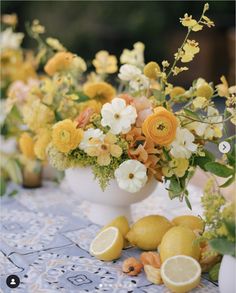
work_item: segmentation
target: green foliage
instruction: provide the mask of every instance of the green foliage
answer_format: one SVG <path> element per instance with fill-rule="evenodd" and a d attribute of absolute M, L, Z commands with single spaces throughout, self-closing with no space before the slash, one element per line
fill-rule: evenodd
<path fill-rule="evenodd" d="M 6 190 L 6 181 L 5 180 L 1 175 L 0 180 L 0 196 L 3 196 L 5 194 Z"/>
<path fill-rule="evenodd" d="M 201 120 L 201 119 L 196 112 L 194 112 L 186 108 L 184 109 L 183 109 L 186 115 L 189 117 L 197 120 Z"/>
<path fill-rule="evenodd" d="M 235 243 L 228 240 L 224 238 L 217 238 L 209 241 L 210 245 L 214 250 L 223 255 L 228 255 L 235 256 Z"/>
<path fill-rule="evenodd" d="M 209 276 L 212 281 L 218 281 L 219 272 L 220 266 L 221 263 L 218 263 L 216 264 L 211 268 L 209 272 Z"/>
<path fill-rule="evenodd" d="M 202 170 L 207 171 L 205 165 L 208 163 L 213 162 L 215 161 L 215 157 L 212 153 L 207 150 L 204 150 L 205 156 L 195 156 L 194 159 L 194 164 L 195 166 L 199 166 Z"/>
<path fill-rule="evenodd" d="M 212 173 L 217 176 L 226 178 L 235 174 L 234 170 L 228 167 L 217 162 L 208 162 L 205 166 L 206 170 Z"/>

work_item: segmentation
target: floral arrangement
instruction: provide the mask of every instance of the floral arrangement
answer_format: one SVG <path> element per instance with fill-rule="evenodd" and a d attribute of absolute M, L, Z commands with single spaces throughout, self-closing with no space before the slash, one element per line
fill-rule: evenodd
<path fill-rule="evenodd" d="M 186 13 L 179 21 L 187 30 L 185 39 L 174 55 L 173 63 L 165 60 L 159 63 L 152 61 L 145 64 L 144 55 L 145 44 L 139 42 L 135 43 L 133 49 L 124 49 L 120 57 L 120 68 L 117 58 L 106 51 L 99 51 L 92 62 L 94 69 L 86 75 L 88 64 L 80 57 L 68 51 L 58 40 L 51 38 L 43 39 L 44 27 L 36 20 L 28 28 L 28 32 L 38 43 L 38 51 L 34 57 L 37 70 L 44 64 L 44 72 L 24 81 L 15 81 L 8 89 L 6 106 L 9 116 L 17 110 L 25 130 L 20 139 L 21 150 L 28 159 L 48 160 L 51 165 L 60 170 L 75 167 L 90 167 L 104 190 L 111 179 L 116 179 L 120 188 L 129 192 L 138 192 L 152 177 L 165 182 L 171 198 L 178 197 L 190 206 L 187 188 L 188 183 L 197 167 L 214 173 L 215 169 L 212 164 L 218 164 L 218 169 L 227 168 L 228 185 L 234 180 L 235 168 L 215 162 L 215 158 L 205 147 L 208 142 L 218 143 L 224 132 L 224 122 L 229 120 L 235 124 L 235 86 L 229 87 L 225 77 L 221 77 L 221 83 L 215 86 L 202 78 L 193 81 L 191 87 L 187 89 L 169 83 L 169 78 L 189 69 L 185 65 L 193 60 L 200 50 L 199 44 L 195 39 L 190 39 L 190 34 L 215 25 L 206 15 L 210 5 L 206 4 L 198 21 Z M 214 103 L 215 96 L 226 97 L 226 107 L 224 113 L 219 113 Z M 182 107 L 177 111 L 173 111 L 178 103 Z"/>

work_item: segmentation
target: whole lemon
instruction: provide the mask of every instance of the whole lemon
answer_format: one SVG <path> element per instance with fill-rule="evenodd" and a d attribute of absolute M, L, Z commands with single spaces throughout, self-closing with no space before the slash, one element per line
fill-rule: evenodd
<path fill-rule="evenodd" d="M 109 227 L 114 227 L 118 228 L 120 232 L 124 238 L 124 248 L 128 246 L 129 245 L 127 240 L 125 238 L 126 235 L 129 231 L 130 230 L 128 221 L 126 217 L 124 216 L 118 216 L 109 223 L 103 227 L 101 231 Z"/>
<path fill-rule="evenodd" d="M 183 216 L 179 216 L 175 217 L 172 221 L 172 224 L 175 226 L 184 226 L 189 228 L 194 231 L 194 230 L 198 230 L 203 231 L 204 227 L 204 223 L 202 219 L 198 217 L 191 215 L 181 215 Z"/>
<path fill-rule="evenodd" d="M 199 260 L 200 254 L 200 249 L 199 245 L 196 241 L 197 237 L 192 230 L 186 227 L 181 226 L 177 226 L 170 229 L 164 236 L 159 247 L 160 257 L 161 255 L 161 261 L 163 262 L 167 259 L 173 256 L 180 255 L 185 255 L 190 256 L 196 259 L 197 260 Z"/>
<path fill-rule="evenodd" d="M 137 222 L 133 224 L 129 232 L 127 233 L 126 237 L 131 244 L 140 248 L 140 249 L 147 250 L 156 250 L 161 241 L 163 236 L 172 226 L 172 225 L 169 221 L 169 220 L 162 216 L 158 215 L 152 215 L 141 218 Z"/>

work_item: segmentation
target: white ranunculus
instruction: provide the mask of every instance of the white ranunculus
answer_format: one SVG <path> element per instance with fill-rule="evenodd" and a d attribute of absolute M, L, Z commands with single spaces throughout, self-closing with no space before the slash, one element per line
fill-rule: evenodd
<path fill-rule="evenodd" d="M 124 162 L 115 170 L 115 177 L 117 181 L 120 188 L 129 192 L 132 193 L 138 192 L 146 183 L 148 178 L 147 175 L 147 170 L 145 166 L 143 164 L 136 160 L 128 160 Z"/>
<path fill-rule="evenodd" d="M 89 140 L 92 138 L 96 138 L 102 140 L 103 140 L 105 136 L 101 130 L 100 129 L 96 129 L 90 128 L 88 130 L 84 131 L 83 139 L 82 140 L 80 144 L 79 143 L 79 147 L 81 150 L 85 150 L 89 145 Z"/>
<path fill-rule="evenodd" d="M 171 147 L 171 151 L 170 151 L 173 157 L 178 158 L 184 158 L 188 159 L 192 156 L 190 155 L 197 150 L 197 145 L 193 143 L 195 139 L 194 135 L 187 129 L 178 127 L 176 133 L 176 137 L 174 141 L 172 142 Z"/>
<path fill-rule="evenodd" d="M 123 133 L 124 134 L 130 131 L 131 127 L 131 125 L 135 123 L 137 117 L 137 113 L 135 108 L 133 106 L 129 105 L 127 107 L 125 100 L 118 98 L 114 98 L 111 103 L 107 103 L 103 105 L 101 112 L 102 116 L 102 118 L 101 123 L 103 127 L 108 126 L 110 127 L 110 131 L 111 133 L 116 135 L 117 134 Z"/>
<path fill-rule="evenodd" d="M 132 90 L 137 91 L 144 90 L 148 88 L 149 88 L 150 85 L 149 80 L 145 75 L 141 74 L 142 75 L 138 76 L 132 80 L 131 80 L 129 84 Z"/>
<path fill-rule="evenodd" d="M 118 75 L 119 78 L 124 81 L 129 81 L 133 80 L 142 74 L 142 73 L 140 69 L 133 65 L 125 64 L 120 67 L 120 71 Z"/>
<path fill-rule="evenodd" d="M 24 34 L 22 33 L 14 33 L 12 29 L 13 28 L 7 28 L 7 29 L 1 32 L 0 33 L 0 46 L 1 50 L 8 49 L 17 49 L 19 48 L 24 36 Z"/>

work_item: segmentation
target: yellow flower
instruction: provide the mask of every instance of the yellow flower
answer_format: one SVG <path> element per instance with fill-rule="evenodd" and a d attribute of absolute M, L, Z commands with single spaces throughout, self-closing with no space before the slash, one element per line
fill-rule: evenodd
<path fill-rule="evenodd" d="M 204 97 L 196 97 L 193 101 L 193 105 L 196 109 L 200 109 L 206 107 L 208 104 L 208 100 Z"/>
<path fill-rule="evenodd" d="M 24 132 L 20 137 L 19 142 L 19 146 L 20 150 L 25 157 L 32 160 L 35 159 L 34 146 L 34 142 L 32 137 L 26 132 Z"/>
<path fill-rule="evenodd" d="M 115 56 L 113 55 L 108 55 L 110 54 L 106 51 L 102 50 L 103 51 L 99 51 L 95 56 L 95 58 L 92 62 L 96 69 L 96 72 L 99 74 L 107 74 L 105 73 L 111 74 L 116 72 L 117 70 L 117 60 Z"/>
<path fill-rule="evenodd" d="M 51 131 L 47 128 L 43 128 L 45 129 L 40 129 L 37 136 L 36 137 L 36 141 L 34 145 L 34 151 L 37 158 L 41 160 L 45 160 L 46 158 L 46 149 L 51 140 Z"/>
<path fill-rule="evenodd" d="M 194 31 L 196 32 L 197 31 L 202 30 L 203 26 L 199 24 L 198 23 L 195 19 L 192 18 L 192 15 L 188 16 L 187 12 L 184 16 L 184 18 L 180 18 L 180 22 L 181 22 L 183 26 L 190 28 Z"/>
<path fill-rule="evenodd" d="M 165 67 L 169 67 L 170 64 L 167 60 L 163 60 L 162 62 L 162 66 Z"/>
<path fill-rule="evenodd" d="M 58 122 L 53 126 L 52 135 L 52 142 L 56 149 L 63 153 L 67 153 L 77 147 L 81 141 L 83 136 L 83 130 L 81 129 L 77 129 L 76 127 L 76 123 L 69 119 L 65 119 L 65 120 Z"/>
<path fill-rule="evenodd" d="M 172 71 L 173 72 L 173 76 L 175 76 L 184 71 L 187 71 L 188 69 L 188 67 L 179 67 L 175 66 Z"/>
<path fill-rule="evenodd" d="M 85 61 L 80 57 L 70 52 L 65 52 L 61 51 L 63 52 L 58 52 L 50 59 L 49 59 L 44 68 L 45 72 L 50 76 L 52 76 L 57 72 L 69 71 L 73 71 L 75 70 L 79 72 L 83 72 L 86 71 L 87 67 Z"/>
<path fill-rule="evenodd" d="M 2 23 L 7 24 L 5 25 L 15 26 L 16 26 L 16 25 L 18 22 L 18 18 L 16 14 L 5 14 L 1 16 L 1 19 Z"/>
<path fill-rule="evenodd" d="M 205 15 L 202 17 L 205 21 L 205 24 L 210 28 L 215 26 L 214 22 L 206 16 Z"/>
<path fill-rule="evenodd" d="M 162 168 L 163 175 L 167 177 L 170 177 L 175 174 L 178 177 L 182 177 L 184 176 L 187 169 L 188 169 L 189 163 L 188 159 L 182 158 L 174 158 L 173 160 L 169 162 L 169 166 L 166 166 Z"/>
<path fill-rule="evenodd" d="M 205 81 L 203 82 L 198 86 L 195 94 L 197 95 L 195 96 L 206 97 L 204 98 L 209 99 L 213 96 L 214 92 L 213 88 L 206 82 Z"/>
<path fill-rule="evenodd" d="M 79 112 L 82 112 L 88 108 L 92 108 L 93 109 L 95 113 L 99 114 L 101 110 L 102 106 L 102 105 L 99 101 L 95 100 L 91 100 L 77 104 L 80 106 L 78 108 Z"/>
<path fill-rule="evenodd" d="M 222 83 L 217 85 L 216 87 L 218 92 L 218 95 L 221 97 L 228 97 L 229 95 L 229 88 L 228 83 L 225 77 L 226 76 L 222 76 L 220 79 Z"/>
<path fill-rule="evenodd" d="M 35 99 L 37 100 L 30 100 L 23 108 L 22 112 L 24 121 L 31 130 L 36 131 L 41 128 L 53 122 L 54 118 L 54 113 L 50 108 L 45 105 L 41 103 L 39 99 Z"/>
<path fill-rule="evenodd" d="M 173 88 L 170 93 L 170 98 L 173 99 L 174 99 L 179 96 L 183 95 L 186 91 L 183 87 L 177 86 Z"/>
<path fill-rule="evenodd" d="M 161 145 L 168 145 L 175 139 L 177 126 L 178 126 L 178 122 L 174 114 L 170 112 L 163 107 L 158 107 L 154 109 L 154 114 L 151 115 L 147 117 L 143 124 L 142 129 L 142 130 L 146 137 L 150 139 L 155 143 Z"/>
<path fill-rule="evenodd" d="M 46 43 L 52 48 L 57 51 L 66 51 L 66 48 L 62 45 L 58 39 L 49 37 L 49 38 L 46 39 Z"/>
<path fill-rule="evenodd" d="M 97 163 L 101 166 L 106 166 L 110 164 L 111 160 L 111 156 L 117 158 L 121 157 L 122 151 L 121 147 L 115 144 L 117 141 L 117 137 L 111 133 L 107 133 L 104 139 L 105 140 L 101 140 L 96 138 L 92 138 L 89 142 L 89 145 L 90 146 L 86 147 L 85 151 L 88 155 L 93 157 L 93 156 L 97 157 Z"/>
<path fill-rule="evenodd" d="M 198 45 L 200 44 L 194 40 L 187 40 L 186 44 L 183 47 L 183 54 L 181 56 L 181 60 L 183 63 L 190 62 L 193 58 L 195 54 L 199 53 L 200 49 Z"/>
<path fill-rule="evenodd" d="M 96 99 L 102 102 L 102 103 L 109 102 L 113 99 L 116 93 L 115 89 L 109 84 L 105 82 L 97 82 L 95 83 L 87 83 L 85 84 L 83 89 L 85 94 L 86 95 L 90 98 L 92 99 Z"/>
<path fill-rule="evenodd" d="M 155 62 L 152 61 L 150 62 L 149 63 L 145 65 L 144 70 L 144 75 L 151 79 L 157 79 L 158 76 L 161 70 L 160 71 L 160 66 Z"/>

